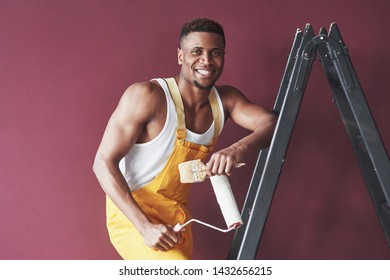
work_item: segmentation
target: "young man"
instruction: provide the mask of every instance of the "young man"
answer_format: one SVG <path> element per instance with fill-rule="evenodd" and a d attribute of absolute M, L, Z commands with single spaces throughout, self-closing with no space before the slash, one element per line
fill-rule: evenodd
<path fill-rule="evenodd" d="M 124 93 L 116 109 L 110 118 L 95 158 L 93 169 L 101 186 L 107 195 L 107 224 L 111 241 L 123 259 L 192 259 L 192 233 L 190 225 L 179 234 L 172 229 L 174 225 L 183 223 L 191 218 L 188 208 L 188 196 L 190 184 L 180 184 L 179 177 L 178 164 L 193 159 L 200 159 L 207 163 L 209 175 L 222 174 L 230 175 L 234 164 L 243 162 L 247 154 L 267 147 L 272 137 L 276 118 L 271 112 L 260 106 L 252 103 L 236 88 L 229 86 L 214 86 L 222 73 L 224 65 L 225 41 L 223 28 L 217 22 L 206 19 L 197 19 L 184 25 L 180 35 L 180 46 L 178 50 L 178 63 L 181 67 L 180 73 L 173 79 L 158 79 L 132 85 Z M 250 130 L 250 134 L 228 147 L 212 154 L 213 147 L 225 121 L 229 117 L 238 125 Z"/>

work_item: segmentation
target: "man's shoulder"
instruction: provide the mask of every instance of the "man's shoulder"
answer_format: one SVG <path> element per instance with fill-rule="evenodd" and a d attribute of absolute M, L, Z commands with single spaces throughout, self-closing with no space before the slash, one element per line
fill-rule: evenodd
<path fill-rule="evenodd" d="M 230 99 L 239 98 L 243 96 L 242 92 L 240 90 L 233 86 L 229 85 L 217 85 L 216 88 L 222 100 L 226 99 Z"/>
<path fill-rule="evenodd" d="M 162 89 L 158 82 L 154 80 L 150 81 L 138 82 L 134 83 L 127 88 L 125 93 L 134 94 L 148 94 L 159 93 L 163 90 Z"/>
<path fill-rule="evenodd" d="M 158 83 L 157 81 L 147 81 L 145 82 L 138 82 L 134 83 L 127 88 L 123 95 L 122 99 L 126 100 L 130 102 L 135 102 L 133 101 L 138 100 L 140 102 L 150 102 L 154 101 L 157 102 L 161 101 L 161 98 L 165 98 L 163 94 L 163 91 L 161 87 Z"/>
<path fill-rule="evenodd" d="M 247 104 L 249 101 L 245 95 L 237 88 L 233 86 L 229 85 L 219 85 L 221 86 L 216 86 L 216 88 L 219 94 L 222 104 L 224 108 L 228 113 L 232 111 L 237 105 L 242 104 Z"/>

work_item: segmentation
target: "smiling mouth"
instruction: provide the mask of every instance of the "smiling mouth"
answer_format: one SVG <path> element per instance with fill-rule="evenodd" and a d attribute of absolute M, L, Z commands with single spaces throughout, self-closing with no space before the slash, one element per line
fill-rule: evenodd
<path fill-rule="evenodd" d="M 196 69 L 195 71 L 202 76 L 207 78 L 212 76 L 215 72 L 216 71 L 201 69 Z"/>

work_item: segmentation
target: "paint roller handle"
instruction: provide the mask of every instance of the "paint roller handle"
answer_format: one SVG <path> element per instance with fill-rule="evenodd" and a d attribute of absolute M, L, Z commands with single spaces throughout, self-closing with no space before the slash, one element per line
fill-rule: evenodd
<path fill-rule="evenodd" d="M 205 226 L 224 233 L 231 231 L 238 228 L 243 224 L 241 223 L 236 223 L 232 225 L 228 228 L 226 229 L 222 229 L 212 225 L 196 219 L 192 219 L 183 224 L 177 223 L 173 229 L 176 233 L 178 233 L 184 230 L 185 226 L 187 226 L 189 223 L 194 222 L 201 224 Z"/>
<path fill-rule="evenodd" d="M 173 231 L 176 233 L 180 233 L 183 229 L 184 231 L 184 226 L 179 223 L 175 225 L 173 229 Z"/>

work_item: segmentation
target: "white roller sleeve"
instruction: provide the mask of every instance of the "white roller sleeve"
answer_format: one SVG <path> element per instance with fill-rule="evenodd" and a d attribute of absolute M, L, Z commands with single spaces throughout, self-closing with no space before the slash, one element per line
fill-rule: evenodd
<path fill-rule="evenodd" d="M 219 175 L 221 176 L 215 175 L 217 176 L 211 176 L 210 178 L 214 191 L 216 198 L 221 210 L 227 226 L 229 228 L 233 227 L 237 228 L 243 224 L 240 213 L 237 206 L 230 184 L 226 175 Z"/>

